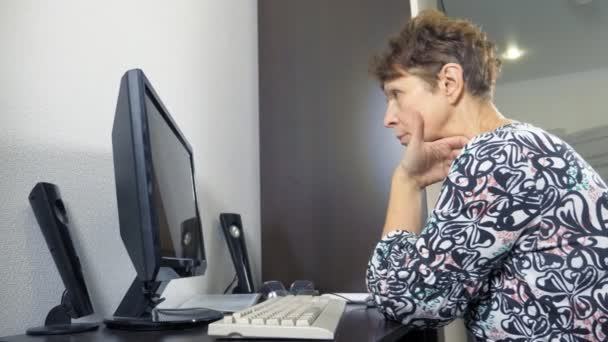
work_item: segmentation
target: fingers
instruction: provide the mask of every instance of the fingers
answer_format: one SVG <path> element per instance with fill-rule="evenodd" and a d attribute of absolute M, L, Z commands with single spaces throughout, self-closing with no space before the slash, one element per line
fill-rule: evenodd
<path fill-rule="evenodd" d="M 444 164 L 443 177 L 444 178 L 448 176 L 449 174 L 451 163 L 447 163 L 449 164 Z"/>
<path fill-rule="evenodd" d="M 458 157 L 462 150 L 455 150 L 450 153 L 449 157 L 445 159 L 444 164 L 448 169 L 449 169 L 452 164 L 457 157 Z"/>
<path fill-rule="evenodd" d="M 444 177 L 448 177 L 446 176 L 448 175 L 452 165 L 460 153 L 460 150 L 456 151 L 453 151 L 450 155 L 450 157 L 443 162 L 443 165 Z"/>
<path fill-rule="evenodd" d="M 467 137 L 461 136 L 452 136 L 454 137 L 449 137 L 441 139 L 436 141 L 437 142 L 443 143 L 447 145 L 452 149 L 461 149 L 467 144 L 469 140 Z"/>
<path fill-rule="evenodd" d="M 449 157 L 450 163 L 459 156 L 462 151 L 462 149 L 457 149 L 459 150 L 454 150 L 451 152 Z"/>

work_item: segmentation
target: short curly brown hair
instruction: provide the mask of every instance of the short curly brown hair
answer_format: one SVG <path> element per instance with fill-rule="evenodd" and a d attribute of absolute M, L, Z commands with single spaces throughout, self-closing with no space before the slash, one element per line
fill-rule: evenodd
<path fill-rule="evenodd" d="M 422 78 L 435 90 L 437 83 L 437 76 L 442 67 L 448 63 L 459 63 L 463 69 L 463 76 L 466 88 L 471 95 L 484 99 L 492 99 L 495 85 L 502 63 L 496 55 L 496 46 L 479 27 L 466 20 L 452 19 L 437 10 L 425 10 L 415 17 L 410 19 L 396 36 L 390 38 L 388 50 L 374 57 L 371 62 L 370 71 L 380 82 L 382 88 L 385 82 L 393 80 L 401 76 L 401 69 Z"/>

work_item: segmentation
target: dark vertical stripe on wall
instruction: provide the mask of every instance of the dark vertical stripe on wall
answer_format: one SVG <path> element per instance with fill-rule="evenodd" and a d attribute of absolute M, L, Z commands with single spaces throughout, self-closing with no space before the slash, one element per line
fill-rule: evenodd
<path fill-rule="evenodd" d="M 259 0 L 260 124 L 262 237 L 262 280 L 279 279 L 288 285 L 295 279 L 312 279 L 322 291 L 344 291 L 359 292 L 365 290 L 364 273 L 371 250 L 380 237 L 386 208 L 390 176 L 403 152 L 391 132 L 381 127 L 385 102 L 376 82 L 367 75 L 369 57 L 385 45 L 388 35 L 395 32 L 409 16 L 409 0 L 305 0 Z"/>

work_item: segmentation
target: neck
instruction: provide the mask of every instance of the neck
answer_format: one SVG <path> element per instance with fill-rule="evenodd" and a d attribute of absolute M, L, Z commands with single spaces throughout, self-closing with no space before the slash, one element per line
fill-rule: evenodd
<path fill-rule="evenodd" d="M 458 132 L 452 132 L 453 135 L 463 135 L 471 138 L 477 135 L 495 130 L 499 127 L 513 122 L 502 115 L 491 101 L 483 101 L 467 98 L 456 108 L 453 117 L 454 124 L 449 124 Z"/>

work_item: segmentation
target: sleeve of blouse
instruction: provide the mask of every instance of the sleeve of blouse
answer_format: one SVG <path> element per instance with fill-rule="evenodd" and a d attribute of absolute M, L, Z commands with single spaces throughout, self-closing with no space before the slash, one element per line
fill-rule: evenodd
<path fill-rule="evenodd" d="M 366 277 L 368 289 L 380 311 L 388 318 L 413 326 L 436 327 L 444 325 L 465 313 L 469 304 L 481 296 L 487 288 L 489 274 L 500 265 L 524 229 L 532 225 L 539 219 L 542 196 L 535 189 L 532 170 L 521 145 L 515 142 L 500 139 L 479 141 L 468 145 L 452 165 L 448 176 L 443 184 L 438 201 L 420 235 L 401 230 L 393 231 L 378 243 L 369 262 Z"/>

